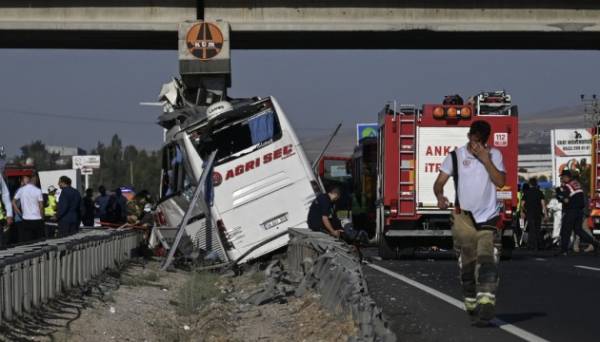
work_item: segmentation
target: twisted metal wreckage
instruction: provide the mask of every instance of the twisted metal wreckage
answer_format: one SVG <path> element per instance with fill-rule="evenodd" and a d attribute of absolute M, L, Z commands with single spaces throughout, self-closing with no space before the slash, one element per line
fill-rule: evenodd
<path fill-rule="evenodd" d="M 151 240 L 153 247 L 159 243 L 170 252 L 164 267 L 171 263 L 177 249 L 188 258 L 199 258 L 235 264 L 257 258 L 286 245 L 289 240 L 287 228 L 305 228 L 309 205 L 321 188 L 290 124 L 275 98 L 226 99 L 208 106 L 189 101 L 190 93 L 178 79 L 163 86 L 159 99 L 163 105 L 164 112 L 159 119 L 160 125 L 166 129 L 161 199 L 157 211 L 159 226 L 154 229 Z"/>

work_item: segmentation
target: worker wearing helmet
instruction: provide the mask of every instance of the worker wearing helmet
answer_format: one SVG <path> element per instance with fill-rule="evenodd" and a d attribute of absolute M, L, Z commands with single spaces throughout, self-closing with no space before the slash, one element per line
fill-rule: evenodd
<path fill-rule="evenodd" d="M 48 194 L 47 203 L 44 210 L 44 215 L 46 219 L 47 220 L 51 220 L 55 219 L 57 207 L 57 199 L 56 195 L 57 189 L 52 185 L 50 185 L 47 190 L 48 190 Z"/>
<path fill-rule="evenodd" d="M 443 162 L 434 185 L 434 192 L 438 200 L 438 208 L 443 209 L 449 208 L 449 201 L 444 195 L 444 186 L 451 175 L 454 179 L 456 191 L 455 209 L 452 214 L 453 219 L 452 232 L 455 249 L 459 257 L 460 274 L 466 310 L 477 325 L 487 326 L 495 315 L 496 293 L 499 279 L 498 274 L 499 253 L 501 248 L 501 236 L 497 226 L 499 218 L 496 189 L 504 187 L 506 180 L 505 169 L 501 152 L 497 149 L 488 147 L 487 142 L 491 133 L 491 126 L 485 121 L 479 120 L 473 122 L 468 133 L 468 143 L 452 152 Z"/>

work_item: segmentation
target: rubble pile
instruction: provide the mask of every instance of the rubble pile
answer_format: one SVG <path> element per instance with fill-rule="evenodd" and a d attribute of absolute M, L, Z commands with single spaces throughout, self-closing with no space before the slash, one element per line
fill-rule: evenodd
<path fill-rule="evenodd" d="M 359 259 L 352 251 L 352 247 L 327 235 L 302 229 L 292 229 L 286 260 L 273 260 L 264 272 L 267 277 L 265 285 L 261 290 L 248 298 L 248 302 L 257 305 L 263 305 L 269 303 L 286 303 L 290 297 L 302 297 L 311 292 L 316 292 L 319 296 L 321 304 L 328 310 L 338 315 L 350 316 L 357 322 L 359 329 L 359 335 L 350 339 L 356 341 L 396 341 L 396 336 L 389 330 L 380 310 L 369 296 L 365 277 L 362 272 Z"/>

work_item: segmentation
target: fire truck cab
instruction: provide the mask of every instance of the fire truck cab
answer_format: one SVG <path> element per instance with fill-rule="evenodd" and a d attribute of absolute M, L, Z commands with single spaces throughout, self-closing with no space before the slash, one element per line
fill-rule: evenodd
<path fill-rule="evenodd" d="M 445 100 L 443 104 L 425 104 L 421 106 L 387 104 L 379 114 L 379 127 L 377 169 L 376 237 L 381 258 L 390 258 L 407 253 L 414 254 L 416 247 L 431 247 L 452 248 L 450 213 L 454 205 L 448 210 L 442 210 L 437 207 L 437 200 L 433 192 L 433 186 L 443 160 L 454 149 L 466 144 L 469 127 L 474 120 L 484 120 L 490 123 L 492 130 L 488 145 L 501 151 L 507 172 L 506 185 L 497 191 L 498 205 L 501 209 L 502 232 L 505 254 L 509 255 L 514 246 L 512 223 L 512 214 L 517 202 L 518 118 L 517 107 L 512 105 L 510 96 L 502 91 L 480 93 L 465 103 L 457 96 Z M 450 179 L 444 189 L 445 196 L 453 203 L 455 198 L 454 183 Z"/>
<path fill-rule="evenodd" d="M 6 164 L 4 171 L 4 175 L 6 183 L 12 198 L 16 193 L 21 186 L 21 177 L 26 176 L 32 177 L 32 176 L 36 175 L 36 169 L 32 166 L 17 164 Z"/>

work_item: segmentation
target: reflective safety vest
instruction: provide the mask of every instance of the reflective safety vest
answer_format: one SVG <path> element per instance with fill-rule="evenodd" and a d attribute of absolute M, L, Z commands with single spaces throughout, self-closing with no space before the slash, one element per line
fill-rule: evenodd
<path fill-rule="evenodd" d="M 3 204 L 0 200 L 0 220 L 2 220 L 6 219 L 6 216 Z"/>
<path fill-rule="evenodd" d="M 522 211 L 522 200 L 523 194 L 520 190 L 517 194 L 517 211 L 520 212 Z"/>
<path fill-rule="evenodd" d="M 50 217 L 55 215 L 56 213 L 57 207 L 57 203 L 56 196 L 54 195 L 50 195 L 49 193 L 48 198 L 48 204 L 45 208 L 44 212 L 45 216 Z"/>

